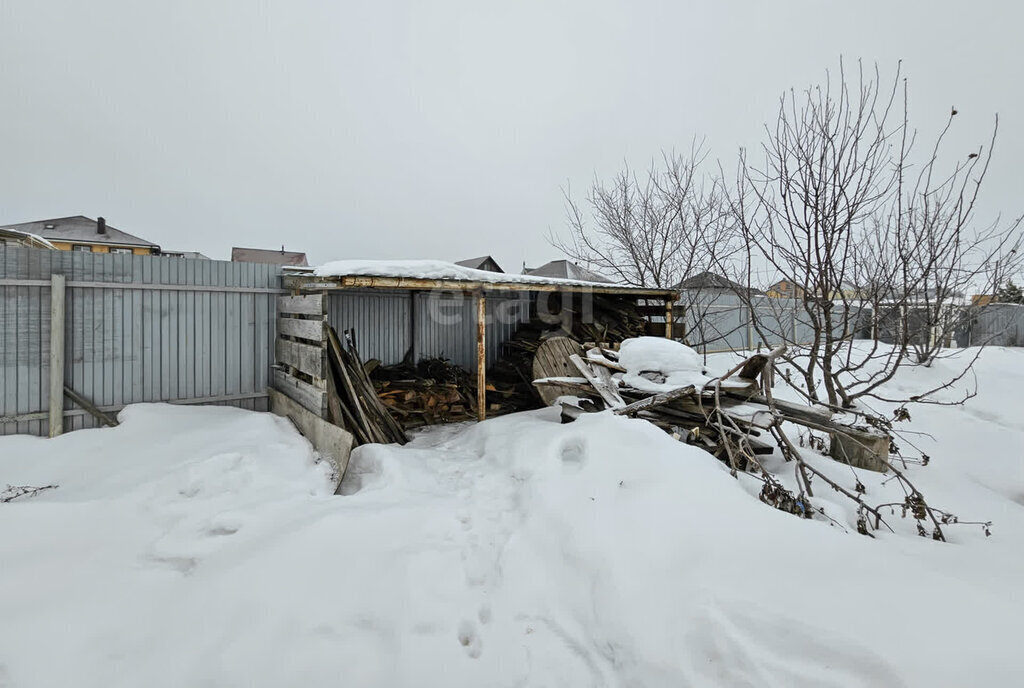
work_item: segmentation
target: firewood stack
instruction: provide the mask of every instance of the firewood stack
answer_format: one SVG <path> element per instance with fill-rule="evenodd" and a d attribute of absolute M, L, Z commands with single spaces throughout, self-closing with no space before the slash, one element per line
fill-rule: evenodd
<path fill-rule="evenodd" d="M 470 373 L 442 358 L 424 359 L 415 365 L 404 363 L 392 366 L 376 367 L 371 373 L 378 396 L 387 408 L 406 429 L 432 424 L 472 420 L 476 418 L 475 380 Z"/>

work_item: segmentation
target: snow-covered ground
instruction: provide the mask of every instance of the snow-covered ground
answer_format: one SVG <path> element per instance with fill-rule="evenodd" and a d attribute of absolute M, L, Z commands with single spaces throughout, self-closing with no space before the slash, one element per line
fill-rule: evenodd
<path fill-rule="evenodd" d="M 948 527 L 948 545 L 914 536 L 912 522 L 872 539 L 854 533 L 852 509 L 825 493 L 817 500 L 843 527 L 795 518 L 758 502 L 753 478 L 734 479 L 710 455 L 679 443 L 648 423 L 599 414 L 562 426 L 551 409 L 423 432 L 406 448 L 373 445 L 357 449 L 340 496 L 332 496 L 329 473 L 285 420 L 233 409 L 143 405 L 126 408 L 119 428 L 76 432 L 56 439 L 0 437 L 0 484 L 60 486 L 0 506 L 0 686 L 560 686 L 908 686 L 1019 685 L 1024 674 L 1024 594 L 1024 412 L 1017 397 L 1024 386 L 1024 349 L 988 349 L 977 364 L 979 395 L 963 407 L 911 407 L 913 429 L 942 439 L 915 438 L 932 462 L 908 471 L 930 501 L 967 519 L 994 520 L 991 538 L 976 526 Z M 889 388 L 914 391 L 955 363 L 940 361 L 933 368 L 904 370 Z M 860 472 L 876 502 L 895 486 L 879 475 Z M 823 457 L 816 464 L 851 484 L 850 471 Z M 708 368 L 724 370 L 733 359 L 719 356 Z"/>

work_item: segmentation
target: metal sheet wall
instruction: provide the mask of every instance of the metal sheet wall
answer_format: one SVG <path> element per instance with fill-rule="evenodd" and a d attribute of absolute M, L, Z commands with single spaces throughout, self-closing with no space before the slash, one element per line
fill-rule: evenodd
<path fill-rule="evenodd" d="M 502 345 L 511 339 L 517 329 L 523 324 L 529 322 L 531 297 L 528 292 L 519 294 L 504 296 L 489 295 L 487 303 L 486 348 L 486 358 L 488 367 L 502 356 Z"/>
<path fill-rule="evenodd" d="M 340 332 L 355 328 L 357 345 L 364 360 L 379 359 L 384 366 L 400 362 L 415 344 L 415 359 L 443 357 L 468 370 L 474 370 L 476 365 L 476 306 L 472 295 L 447 292 L 417 292 L 405 290 L 344 290 L 331 293 L 329 303 L 329 322 Z M 487 365 L 498 359 L 501 346 L 529 316 L 529 294 L 518 295 L 487 295 Z M 411 336 L 414 318 L 416 335 L 414 343 Z"/>
<path fill-rule="evenodd" d="M 706 353 L 755 349 L 759 346 L 775 347 L 782 343 L 808 344 L 813 340 L 814 330 L 800 303 L 794 300 L 759 297 L 752 299 L 753 309 L 736 295 L 723 292 L 684 292 L 677 307 L 684 310 L 686 341 L 697 350 Z M 842 332 L 837 331 L 836 336 L 842 336 Z"/>
<path fill-rule="evenodd" d="M 410 345 L 410 302 L 409 292 L 378 290 L 345 290 L 330 293 L 328 304 L 328 321 L 342 337 L 345 330 L 355 330 L 356 343 L 363 360 L 378 359 L 384 365 L 392 365 L 402 361 Z"/>
<path fill-rule="evenodd" d="M 281 266 L 161 257 L 50 251 L 0 245 L 0 417 L 38 415 L 42 418 L 0 423 L 0 434 L 20 433 L 45 434 L 48 402 L 50 274 L 65 274 L 67 281 L 65 324 L 65 383 L 104 409 L 115 410 L 129 403 L 163 401 L 224 403 L 264 411 L 267 406 L 265 392 L 273 359 L 274 324 Z M 65 401 L 65 426 L 67 430 L 96 426 L 93 418 Z M 181 285 L 183 289 L 147 288 L 142 285 Z M 10 285 L 13 281 L 44 281 L 48 284 Z"/>

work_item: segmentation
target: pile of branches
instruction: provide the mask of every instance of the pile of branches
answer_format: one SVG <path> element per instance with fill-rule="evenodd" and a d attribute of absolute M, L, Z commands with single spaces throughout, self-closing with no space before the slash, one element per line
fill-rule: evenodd
<path fill-rule="evenodd" d="M 20 498 L 31 498 L 46 490 L 55 489 L 59 486 L 54 484 L 42 486 L 16 485 L 7 484 L 6 488 L 0 492 L 0 503 L 8 503 Z"/>
<path fill-rule="evenodd" d="M 904 412 L 891 419 L 854 411 L 852 422 L 837 422 L 829 412 L 776 399 L 772 394 L 775 361 L 785 352 L 785 347 L 752 356 L 726 373 L 698 385 L 690 385 L 655 394 L 623 384 L 617 352 L 596 346 L 588 350 L 585 358 L 575 354 L 571 358 L 581 377 L 548 378 L 534 381 L 536 386 L 549 385 L 572 390 L 578 401 L 560 400 L 563 422 L 571 422 L 583 414 L 609 409 L 616 415 L 646 419 L 679 440 L 708 451 L 730 468 L 731 475 L 748 474 L 763 481 L 759 499 L 772 507 L 805 518 L 819 517 L 843 527 L 813 503 L 816 480 L 856 504 L 857 532 L 873 537 L 872 532 L 883 528 L 895 533 L 886 516 L 913 517 L 918 535 L 945 542 L 943 526 L 958 523 L 979 524 L 988 536 L 991 522 L 962 521 L 949 512 L 931 506 L 920 491 L 890 459 L 890 452 L 899 451 L 892 439 L 894 421 L 910 419 Z M 903 490 L 904 500 L 899 503 L 870 504 L 866 499 L 866 489 L 852 468 L 865 468 L 890 473 Z M 851 487 L 839 483 L 808 462 L 797 444 L 816 443 L 818 449 L 850 467 L 854 483 Z M 790 490 L 764 465 L 763 458 L 776 452 L 795 469 L 797 491 Z M 787 432 L 787 424 L 798 426 L 827 435 L 830 441 L 799 438 L 795 444 Z M 653 382 L 664 382 L 664 377 L 655 372 L 642 374 Z"/>

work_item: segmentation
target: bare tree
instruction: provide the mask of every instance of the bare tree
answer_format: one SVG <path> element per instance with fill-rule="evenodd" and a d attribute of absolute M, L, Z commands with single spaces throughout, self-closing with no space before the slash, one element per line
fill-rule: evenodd
<path fill-rule="evenodd" d="M 938 172 L 939 153 L 956 110 L 917 175 L 910 176 L 915 135 L 908 125 L 906 80 L 897 72 L 891 83 L 883 82 L 877 69 L 867 75 L 861 66 L 852 85 L 841 62 L 837 84 L 829 76 L 822 87 L 783 94 L 774 128 L 766 128 L 763 164 L 757 166 L 743 150 L 731 206 L 748 255 L 738 279 L 750 282 L 753 270 L 766 268 L 793 286 L 799 320 L 811 331 L 810 341 L 788 355 L 787 362 L 802 379 L 801 389 L 811 400 L 851 409 L 859 397 L 878 397 L 878 391 L 905 363 L 930 362 L 953 333 L 965 291 L 982 280 L 998 279 L 999 266 L 1014 262 L 1019 239 L 1019 221 L 972 230 L 976 202 L 992 150 L 973 152 L 942 177 Z M 781 317 L 782 304 L 776 317 L 756 317 L 753 326 L 764 341 L 787 340 L 794 323 Z M 747 297 L 753 312 L 773 309 L 772 300 Z M 865 346 L 851 347 L 850 340 L 868 330 L 872 341 Z M 888 328 L 890 343 L 881 343 L 880 328 Z M 819 378 L 827 398 L 819 400 Z"/>
<path fill-rule="evenodd" d="M 626 165 L 608 184 L 595 178 L 584 201 L 575 201 L 568 189 L 564 190 L 568 227 L 568 238 L 551 237 L 551 242 L 571 259 L 627 285 L 664 288 L 675 288 L 686 278 L 712 269 L 737 251 L 737 234 L 733 228 L 726 195 L 714 179 L 701 174 L 700 168 L 707 155 L 700 145 L 695 145 L 687 156 L 667 152 L 641 175 Z M 690 333 L 701 341 L 687 340 L 691 345 L 698 346 L 729 334 L 709 325 L 711 318 L 705 318 L 715 306 L 713 298 L 696 289 L 685 291 L 675 317 L 702 325 Z"/>

